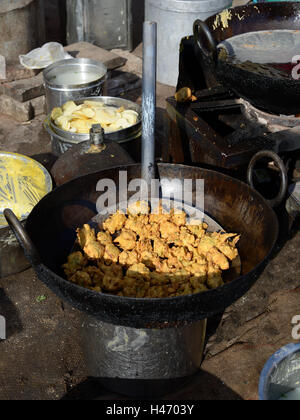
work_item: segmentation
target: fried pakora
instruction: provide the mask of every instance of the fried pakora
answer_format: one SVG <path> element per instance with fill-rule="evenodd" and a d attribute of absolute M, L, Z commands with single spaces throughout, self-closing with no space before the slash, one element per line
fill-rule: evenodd
<path fill-rule="evenodd" d="M 110 217 L 100 226 L 97 234 L 88 224 L 77 230 L 77 242 L 81 250 L 71 254 L 63 268 L 68 280 L 80 286 L 102 293 L 108 293 L 120 296 L 143 298 L 165 298 L 204 292 L 224 285 L 223 273 L 231 268 L 233 262 L 238 256 L 237 244 L 240 238 L 238 234 L 219 232 L 209 232 L 207 224 L 197 221 L 187 222 L 187 215 L 181 211 L 177 212 L 173 210 L 166 213 L 161 205 L 151 214 L 147 203 L 137 202 L 129 208 L 126 214 L 119 211 Z"/>
<path fill-rule="evenodd" d="M 89 259 L 93 259 L 95 260 L 100 259 L 103 257 L 105 250 L 104 246 L 99 243 L 96 238 L 95 231 L 91 229 L 89 225 L 84 225 L 82 229 L 78 229 L 77 231 L 77 235 L 79 243 L 85 254 Z"/>
<path fill-rule="evenodd" d="M 108 231 L 112 235 L 116 233 L 114 232 L 120 231 L 123 227 L 126 221 L 126 216 L 125 214 L 118 211 L 117 213 L 111 216 L 103 223 L 103 227 L 104 231 Z"/>

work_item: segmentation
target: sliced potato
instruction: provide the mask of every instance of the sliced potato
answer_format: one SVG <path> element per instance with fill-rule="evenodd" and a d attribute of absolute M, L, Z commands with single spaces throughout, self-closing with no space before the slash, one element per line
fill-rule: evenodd
<path fill-rule="evenodd" d="M 89 128 L 87 124 L 87 121 L 80 119 L 75 119 L 77 120 L 72 120 L 70 124 L 71 127 L 76 129 L 77 131 L 77 133 L 81 133 L 81 134 L 85 133 L 89 133 Z"/>
<path fill-rule="evenodd" d="M 97 110 L 96 113 L 95 119 L 101 124 L 111 124 L 117 121 L 120 117 L 117 113 L 116 111 L 113 111 L 109 109 L 99 109 L 101 110 Z"/>
<path fill-rule="evenodd" d="M 88 117 L 83 114 L 83 113 L 79 111 L 80 112 L 76 112 L 72 114 L 72 118 L 75 119 L 80 119 L 84 121 L 88 121 L 89 119 Z"/>
<path fill-rule="evenodd" d="M 67 118 L 64 118 L 61 123 L 61 128 L 66 131 L 68 131 L 70 128 L 71 127 L 70 122 Z"/>
<path fill-rule="evenodd" d="M 92 109 L 88 107 L 83 107 L 81 111 L 81 113 L 85 115 L 86 117 L 90 118 L 94 118 L 95 116 L 95 111 Z"/>
<path fill-rule="evenodd" d="M 68 101 L 68 102 L 64 104 L 62 108 L 64 116 L 65 115 L 70 115 L 79 107 L 72 101 Z"/>
<path fill-rule="evenodd" d="M 111 124 L 111 128 L 114 128 L 114 132 L 115 131 L 122 129 L 125 129 L 131 126 L 132 124 L 129 123 L 127 119 L 123 118 L 120 119 L 115 122 L 116 123 Z"/>
<path fill-rule="evenodd" d="M 84 103 L 85 105 L 93 107 L 99 108 L 104 106 L 104 103 L 96 101 L 89 100 L 85 100 Z"/>
<path fill-rule="evenodd" d="M 55 120 L 57 125 L 62 128 L 67 125 L 70 121 L 70 117 L 63 115 L 59 117 Z"/>
<path fill-rule="evenodd" d="M 74 133 L 81 133 L 88 134 L 93 124 L 99 124 L 102 126 L 106 133 L 118 131 L 129 127 L 137 123 L 139 117 L 137 112 L 130 110 L 126 110 L 123 106 L 119 108 L 108 106 L 101 102 L 90 100 L 85 100 L 83 104 L 77 106 L 74 101 L 68 101 L 60 108 L 55 108 L 52 110 L 51 117 L 57 126 L 67 131 Z"/>
<path fill-rule="evenodd" d="M 80 118 L 87 119 L 96 117 L 95 116 L 95 111 L 90 108 L 84 107 L 79 110 L 74 112 L 73 114 L 74 116 L 78 116 Z"/>
<path fill-rule="evenodd" d="M 122 118 L 125 118 L 128 122 L 131 125 L 135 125 L 137 123 L 138 119 L 138 113 L 132 110 L 127 110 L 123 112 L 122 113 Z"/>
<path fill-rule="evenodd" d="M 54 121 L 58 118 L 63 115 L 63 112 L 61 108 L 57 107 L 53 109 L 51 115 L 51 119 Z"/>

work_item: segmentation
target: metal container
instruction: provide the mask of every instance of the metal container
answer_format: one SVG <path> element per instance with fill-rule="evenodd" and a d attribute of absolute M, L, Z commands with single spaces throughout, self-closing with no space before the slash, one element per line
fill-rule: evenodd
<path fill-rule="evenodd" d="M 94 101 L 98 101 L 110 106 L 121 107 L 136 111 L 140 116 L 138 123 L 128 128 L 114 132 L 105 134 L 105 140 L 110 141 L 114 141 L 120 144 L 130 143 L 136 140 L 140 143 L 141 133 L 141 106 L 131 101 L 120 98 L 108 97 L 104 97 L 82 98 L 74 102 L 78 105 L 82 104 L 86 100 L 92 99 Z M 61 129 L 52 122 L 50 114 L 49 113 L 44 123 L 44 127 L 51 137 L 53 155 L 60 156 L 73 146 L 90 139 L 90 134 L 75 134 Z"/>
<path fill-rule="evenodd" d="M 264 367 L 260 377 L 259 390 L 259 398 L 263 401 L 285 399 L 287 393 L 300 388 L 300 343 L 296 344 L 292 343 L 278 350 L 268 361 Z"/>
<path fill-rule="evenodd" d="M 67 40 L 68 44 L 83 41 L 92 43 L 106 49 L 122 48 L 132 50 L 132 0 L 67 0 Z M 135 7 L 142 7 L 137 4 L 142 2 L 139 0 Z"/>
<path fill-rule="evenodd" d="M 182 38 L 192 34 L 193 30 L 193 24 L 196 19 L 204 20 L 213 15 L 231 6 L 233 0 L 146 0 L 145 9 L 146 20 L 150 21 L 154 21 L 158 23 L 158 54 L 157 77 L 159 82 L 172 86 L 176 86 L 178 77 L 180 43 Z"/>
<path fill-rule="evenodd" d="M 88 97 L 101 96 L 106 94 L 107 67 L 98 61 L 82 58 L 77 59 L 72 59 L 62 60 L 53 64 L 45 69 L 43 73 L 44 79 L 47 109 L 50 113 L 53 108 L 61 106 L 68 101 Z M 79 79 L 82 79 L 82 83 L 72 84 L 61 83 L 59 79 L 66 75 L 70 72 Z M 89 77 L 89 75 L 97 77 L 92 82 L 85 82 L 85 78 Z"/>
<path fill-rule="evenodd" d="M 20 211 L 19 218 L 24 226 L 29 212 L 29 208 L 33 208 L 40 200 L 41 198 L 52 190 L 52 180 L 50 175 L 44 167 L 37 162 L 25 156 L 7 152 L 0 152 L 0 169 L 5 175 L 5 179 L 1 175 L 0 190 L 1 194 L 0 199 L 0 278 L 8 276 L 22 271 L 30 267 L 30 266 L 14 234 L 8 226 L 3 214 L 3 211 L 7 208 L 16 209 L 18 206 Z M 41 180 L 41 184 L 36 182 L 37 178 Z"/>
<path fill-rule="evenodd" d="M 186 326 L 157 329 L 138 329 L 112 325 L 99 321 L 95 318 L 83 315 L 82 327 L 84 340 L 84 349 L 90 376 L 97 379 L 109 390 L 129 396 L 140 397 L 156 397 L 165 395 L 176 390 L 181 387 L 199 371 L 202 362 L 206 332 L 206 319 Z"/>

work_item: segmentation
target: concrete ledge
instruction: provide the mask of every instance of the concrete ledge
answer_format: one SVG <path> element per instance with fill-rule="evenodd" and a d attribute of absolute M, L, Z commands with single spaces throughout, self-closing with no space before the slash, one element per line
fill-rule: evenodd
<path fill-rule="evenodd" d="M 109 70 L 113 70 L 121 67 L 127 63 L 127 59 L 104 49 L 87 42 L 78 42 L 80 43 L 75 43 L 68 46 L 63 49 L 68 52 L 75 58 L 86 58 L 95 60 L 100 62 L 104 64 Z"/>
<path fill-rule="evenodd" d="M 20 102 L 25 102 L 38 97 L 44 95 L 43 76 L 41 72 L 40 74 L 34 77 L 22 80 L 15 81 L 6 83 L 5 81 L 1 86 L 1 89 L 3 94 L 11 97 L 16 100 Z"/>
<path fill-rule="evenodd" d="M 20 102 L 7 95 L 0 95 L 0 113 L 6 115 L 10 116 L 16 120 L 20 122 L 26 122 L 32 120 L 36 116 L 45 113 L 45 95 L 25 102 Z"/>

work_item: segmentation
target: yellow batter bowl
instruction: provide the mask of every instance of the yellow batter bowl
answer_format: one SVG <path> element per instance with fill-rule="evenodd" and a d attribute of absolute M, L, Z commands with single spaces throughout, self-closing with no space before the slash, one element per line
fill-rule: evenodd
<path fill-rule="evenodd" d="M 51 191 L 53 187 L 51 177 L 47 170 L 40 164 L 36 161 L 28 157 L 18 154 L 6 152 L 0 152 L 0 228 L 7 226 L 7 223 L 3 214 L 4 209 L 8 208 L 12 210 L 20 220 L 25 220 L 38 202 L 47 194 Z"/>

